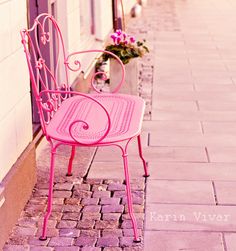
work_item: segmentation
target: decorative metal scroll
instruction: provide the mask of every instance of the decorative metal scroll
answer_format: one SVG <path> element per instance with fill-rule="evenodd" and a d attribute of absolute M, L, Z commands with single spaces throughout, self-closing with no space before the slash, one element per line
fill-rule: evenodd
<path fill-rule="evenodd" d="M 114 58 L 115 61 L 116 59 L 118 63 L 121 67 L 121 75 L 116 88 L 111 92 L 114 93 L 118 92 L 120 88 L 123 84 L 125 79 L 125 69 L 123 64 L 119 57 L 112 53 L 113 52 L 102 50 L 88 50 L 84 51 L 74 52 L 67 56 L 64 63 L 68 68 L 70 70 L 76 72 L 76 71 L 80 71 L 82 70 L 81 55 L 87 53 L 96 53 L 95 61 L 96 60 L 100 59 L 97 55 L 109 54 L 109 58 Z M 96 86 L 96 80 L 98 76 L 105 81 L 109 78 L 106 72 L 102 71 L 96 71 L 92 76 L 90 81 L 92 89 L 97 93 L 101 93 L 101 89 L 100 91 Z"/>

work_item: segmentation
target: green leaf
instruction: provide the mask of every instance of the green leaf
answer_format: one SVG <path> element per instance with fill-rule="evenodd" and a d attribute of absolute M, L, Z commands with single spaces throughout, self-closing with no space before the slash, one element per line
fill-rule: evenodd
<path fill-rule="evenodd" d="M 149 53 L 150 52 L 147 46 L 143 46 L 143 47 L 146 51 L 147 52 Z"/>

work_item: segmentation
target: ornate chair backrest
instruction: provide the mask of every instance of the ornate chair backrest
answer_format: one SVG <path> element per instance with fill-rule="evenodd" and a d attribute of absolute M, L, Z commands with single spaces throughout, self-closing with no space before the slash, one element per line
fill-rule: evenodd
<path fill-rule="evenodd" d="M 45 132 L 46 124 L 49 123 L 54 113 L 59 107 L 62 101 L 70 96 L 69 94 L 61 95 L 57 95 L 49 90 L 57 91 L 61 90 L 68 91 L 70 90 L 68 79 L 68 66 L 65 64 L 66 58 L 65 48 L 61 32 L 55 19 L 50 14 L 43 13 L 36 18 L 33 25 L 29 30 L 25 29 L 21 30 L 21 34 L 22 42 L 26 56 L 30 76 L 31 86 L 39 111 L 43 131 Z M 60 83 L 59 74 L 60 67 L 64 67 L 64 81 Z M 62 60 L 63 64 L 60 64 Z"/>

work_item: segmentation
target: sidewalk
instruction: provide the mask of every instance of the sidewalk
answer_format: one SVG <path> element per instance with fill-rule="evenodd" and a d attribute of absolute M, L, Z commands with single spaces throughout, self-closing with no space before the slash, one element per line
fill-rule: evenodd
<path fill-rule="evenodd" d="M 152 4 L 146 9 L 145 14 L 151 22 L 151 27 L 155 29 L 154 36 L 154 49 L 155 59 L 152 104 L 152 120 L 146 122 L 144 131 L 149 134 L 149 144 L 146 154 L 149 164 L 151 176 L 148 180 L 146 198 L 145 250 L 166 251 L 186 250 L 207 251 L 236 251 L 236 198 L 235 194 L 236 184 L 236 73 L 236 35 L 235 31 L 236 15 L 236 3 L 232 1 L 214 1 L 210 0 L 200 1 L 180 1 L 172 0 L 162 1 L 148 1 Z"/>
<path fill-rule="evenodd" d="M 147 106 L 142 137 L 145 157 L 148 161 L 151 175 L 146 182 L 142 176 L 143 169 L 137 154 L 137 145 L 134 141 L 130 148 L 129 161 L 130 175 L 132 179 L 135 209 L 140 230 L 144 228 L 144 244 L 134 245 L 131 237 L 132 231 L 125 209 L 123 168 L 120 155 L 115 148 L 88 149 L 84 148 L 78 149 L 74 165 L 74 177 L 65 177 L 67 159 L 62 156 L 66 149 L 59 149 L 56 176 L 54 211 L 53 216 L 49 223 L 49 240 L 40 243 L 37 238 L 40 232 L 41 212 L 46 209 L 47 175 L 48 157 L 39 158 L 39 180 L 32 197 L 25 209 L 4 250 L 63 251 L 85 250 L 134 251 L 174 251 L 183 250 L 206 251 L 236 251 L 236 245 L 236 76 L 236 3 L 232 0 L 184 0 L 149 0 L 143 11 L 142 18 L 131 19 L 127 29 L 141 38 L 146 38 L 152 51 L 140 62 L 140 93 L 147 102 Z M 41 156 L 45 156 L 47 149 L 42 149 Z"/>

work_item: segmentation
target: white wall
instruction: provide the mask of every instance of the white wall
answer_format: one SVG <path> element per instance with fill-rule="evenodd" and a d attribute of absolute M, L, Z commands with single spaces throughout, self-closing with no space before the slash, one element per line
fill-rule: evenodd
<path fill-rule="evenodd" d="M 66 20 L 64 24 L 60 23 L 60 27 L 62 27 L 63 31 L 63 37 L 65 41 L 66 49 L 69 53 L 81 50 L 80 28 L 80 14 L 79 1 L 77 0 L 69 0 L 71 1 L 66 1 L 66 4 L 64 14 L 66 14 L 65 19 Z M 75 79 L 79 73 L 70 71 L 69 74 L 69 80 L 71 84 Z M 60 4 L 58 8 L 61 8 Z M 63 15 L 63 13 L 60 14 Z"/>
<path fill-rule="evenodd" d="M 21 45 L 21 41 L 19 31 L 22 28 L 27 27 L 26 4 L 26 0 L 0 0 L 0 183 L 17 159 L 32 139 L 32 130 L 31 109 L 30 90 L 28 73 L 24 53 Z"/>
<path fill-rule="evenodd" d="M 68 45 L 68 49 L 70 52 L 77 51 L 80 47 L 80 16 L 79 1 L 77 0 L 69 0 L 71 1 L 67 1 L 67 29 L 68 33 L 67 37 Z"/>
<path fill-rule="evenodd" d="M 101 0 L 96 0 L 95 2 L 94 0 L 95 8 L 95 33 L 96 39 L 100 40 L 104 40 L 109 33 L 111 32 L 113 23 L 112 18 L 112 1 L 110 0 L 105 0 L 107 1 Z"/>

